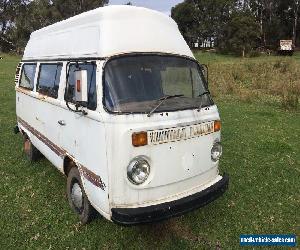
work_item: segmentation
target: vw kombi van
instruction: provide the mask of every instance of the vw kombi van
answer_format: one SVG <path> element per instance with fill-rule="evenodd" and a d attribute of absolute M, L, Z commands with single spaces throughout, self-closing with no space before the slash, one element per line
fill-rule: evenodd
<path fill-rule="evenodd" d="M 222 195 L 227 188 L 229 177 L 219 173 L 219 161 L 222 151 L 220 134 L 221 124 L 218 110 L 209 92 L 204 67 L 197 62 L 173 20 L 164 14 L 148 9 L 129 6 L 110 6 L 93 10 L 33 32 L 27 45 L 21 62 L 18 66 L 16 76 L 16 105 L 17 123 L 16 132 L 20 131 L 24 139 L 24 150 L 29 160 L 35 161 L 41 153 L 67 177 L 67 195 L 70 206 L 79 216 L 83 224 L 89 222 L 97 211 L 104 217 L 118 224 L 129 225 L 158 221 L 183 214 L 207 204 Z"/>

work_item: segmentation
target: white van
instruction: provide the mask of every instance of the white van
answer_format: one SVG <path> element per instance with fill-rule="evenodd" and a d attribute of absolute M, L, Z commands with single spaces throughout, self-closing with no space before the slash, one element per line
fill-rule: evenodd
<path fill-rule="evenodd" d="M 221 125 L 218 110 L 211 97 L 203 68 L 196 60 L 180 33 L 175 22 L 167 16 L 152 10 L 129 6 L 110 6 L 93 10 L 44 28 L 32 33 L 16 73 L 16 103 L 17 123 L 16 132 L 20 131 L 24 138 L 24 150 L 30 160 L 36 160 L 40 152 L 67 177 L 67 195 L 71 207 L 79 216 L 82 223 L 86 223 L 92 219 L 96 211 L 109 220 L 125 225 L 153 222 L 180 215 L 200 207 L 214 200 L 224 193 L 227 188 L 229 179 L 227 175 L 219 175 L 218 165 L 222 150 L 220 142 L 220 133 Z"/>

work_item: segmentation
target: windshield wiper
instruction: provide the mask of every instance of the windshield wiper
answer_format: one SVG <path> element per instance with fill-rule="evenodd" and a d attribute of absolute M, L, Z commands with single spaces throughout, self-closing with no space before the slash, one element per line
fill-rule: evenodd
<path fill-rule="evenodd" d="M 198 95 L 198 97 L 204 97 L 202 96 L 206 95 L 211 93 L 208 91 L 204 91 L 202 94 Z M 201 110 L 203 105 L 203 103 L 202 98 L 201 99 L 200 104 L 198 110 Z"/>
<path fill-rule="evenodd" d="M 181 94 L 182 95 L 167 95 L 157 100 L 160 101 L 158 105 L 149 112 L 147 116 L 150 117 L 163 103 L 168 99 L 176 98 L 185 96 Z"/>

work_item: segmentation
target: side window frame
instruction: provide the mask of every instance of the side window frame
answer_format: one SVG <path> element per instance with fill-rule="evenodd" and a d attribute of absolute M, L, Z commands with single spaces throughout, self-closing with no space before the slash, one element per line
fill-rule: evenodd
<path fill-rule="evenodd" d="M 46 63 L 41 62 L 40 64 L 39 62 L 38 73 L 36 84 L 36 92 L 38 93 L 54 99 L 58 99 L 59 97 L 60 88 L 61 82 L 61 76 L 64 69 L 64 67 L 63 62 L 44 62 Z M 39 81 L 41 73 L 41 70 L 43 65 L 56 65 L 57 67 L 61 66 L 60 73 L 58 80 L 57 88 L 58 87 L 56 94 L 54 95 L 56 96 L 48 95 L 50 94 L 40 93 L 38 87 L 39 89 Z M 55 83 L 57 80 L 57 74 L 58 72 L 56 71 Z"/>
<path fill-rule="evenodd" d="M 29 91 L 35 91 L 36 80 L 36 76 L 38 71 L 38 63 L 32 62 L 27 62 L 29 63 L 25 62 L 27 63 L 22 63 L 22 67 L 20 71 L 19 78 L 18 88 L 19 87 Z M 22 79 L 24 72 L 25 66 L 27 66 L 28 65 L 33 65 L 35 66 L 35 70 L 34 75 L 32 81 L 33 81 L 32 84 L 32 88 L 29 88 L 21 85 Z"/>
<path fill-rule="evenodd" d="M 97 78 L 97 70 L 98 66 L 96 61 L 69 61 L 66 66 L 66 75 L 65 80 L 66 78 L 66 83 L 63 96 L 65 101 L 74 104 L 75 106 L 77 105 L 75 101 L 74 102 L 72 98 L 68 99 L 68 92 L 70 84 L 69 85 L 70 72 L 71 66 L 78 64 L 79 66 L 82 65 L 92 65 L 94 71 L 92 72 L 91 81 L 94 77 L 95 81 L 95 90 L 94 95 L 97 95 L 95 96 L 95 100 L 96 102 L 95 107 L 89 107 L 89 102 L 90 100 L 89 95 L 90 97 L 90 93 L 88 90 L 88 102 L 86 106 L 83 106 L 89 110 L 94 111 L 96 111 L 98 107 L 98 103 Z M 91 84 L 90 87 L 91 89 Z"/>

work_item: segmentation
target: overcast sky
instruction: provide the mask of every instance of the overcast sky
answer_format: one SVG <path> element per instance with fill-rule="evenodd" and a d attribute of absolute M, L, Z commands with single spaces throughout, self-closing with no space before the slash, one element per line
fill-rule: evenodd
<path fill-rule="evenodd" d="M 110 0 L 109 3 L 109 5 L 113 5 L 124 4 L 128 3 L 130 1 L 133 5 L 138 6 L 154 9 L 162 12 L 168 15 L 170 15 L 171 9 L 172 7 L 181 2 L 183 2 L 183 0 Z"/>

